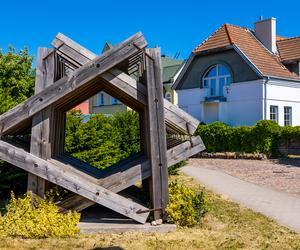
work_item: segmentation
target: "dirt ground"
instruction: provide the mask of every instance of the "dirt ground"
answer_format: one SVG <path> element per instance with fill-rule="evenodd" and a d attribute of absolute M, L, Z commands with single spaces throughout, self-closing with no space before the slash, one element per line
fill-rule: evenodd
<path fill-rule="evenodd" d="M 189 160 L 189 164 L 207 168 L 222 171 L 233 176 L 249 182 L 255 183 L 255 184 L 267 186 L 271 188 L 279 191 L 283 191 L 300 197 L 300 159 L 289 159 L 267 160 L 263 160 L 221 159 L 203 159 L 193 158 Z"/>

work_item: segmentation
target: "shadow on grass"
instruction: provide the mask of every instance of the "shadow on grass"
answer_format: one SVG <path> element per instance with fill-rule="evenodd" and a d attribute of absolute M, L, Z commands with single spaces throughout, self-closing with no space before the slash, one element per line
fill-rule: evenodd
<path fill-rule="evenodd" d="M 113 247 L 103 247 L 105 248 L 99 247 L 94 248 L 91 250 L 123 250 L 124 248 L 116 246 L 111 246 Z"/>
<path fill-rule="evenodd" d="M 300 159 L 298 158 L 280 158 L 274 161 L 277 162 L 279 164 L 287 165 L 287 167 L 300 167 Z"/>

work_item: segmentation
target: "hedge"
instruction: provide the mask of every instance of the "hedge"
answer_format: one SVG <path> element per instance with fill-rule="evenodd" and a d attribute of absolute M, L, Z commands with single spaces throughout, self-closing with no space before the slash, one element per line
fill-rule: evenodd
<path fill-rule="evenodd" d="M 288 145 L 292 139 L 300 139 L 300 126 L 292 127 L 281 127 L 275 122 L 267 120 L 257 121 L 256 126 L 248 126 L 232 127 L 220 122 L 216 122 L 206 125 L 199 125 L 195 133 L 196 135 L 200 135 L 206 147 L 208 152 L 234 152 L 257 153 L 263 153 L 272 156 L 278 156 L 279 153 L 277 149 L 280 143 L 285 143 Z"/>

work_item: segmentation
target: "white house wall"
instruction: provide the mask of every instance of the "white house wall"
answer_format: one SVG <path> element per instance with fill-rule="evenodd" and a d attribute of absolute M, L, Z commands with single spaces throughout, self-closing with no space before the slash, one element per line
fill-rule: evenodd
<path fill-rule="evenodd" d="M 292 82 L 269 80 L 266 85 L 266 90 L 267 88 L 266 95 L 266 119 L 270 118 L 270 105 L 278 106 L 278 121 L 279 125 L 284 126 L 284 106 L 292 107 L 292 126 L 296 126 L 300 125 L 300 83 Z"/>
<path fill-rule="evenodd" d="M 226 90 L 224 96 L 227 97 L 227 101 L 223 104 L 227 106 L 227 120 L 224 120 L 224 122 L 232 126 L 249 125 L 253 125 L 259 120 L 263 119 L 262 99 L 263 97 L 263 80 L 258 80 L 254 81 L 237 83 L 233 83 L 227 87 L 228 89 L 228 95 Z"/>
<path fill-rule="evenodd" d="M 218 107 L 219 112 L 217 121 L 218 120 L 233 126 L 246 125 L 254 125 L 259 120 L 263 119 L 262 99 L 263 93 L 263 80 L 252 81 L 239 83 L 234 83 L 226 87 L 223 95 L 227 98 L 227 102 L 218 102 L 214 104 L 219 106 Z M 179 106 L 200 120 L 206 123 L 212 122 L 212 118 L 215 117 L 215 106 L 211 106 L 209 103 L 205 102 L 205 97 L 208 96 L 209 89 L 205 88 L 204 89 L 196 88 L 191 89 L 177 90 Z M 214 114 L 207 115 L 208 110 L 214 110 Z"/>

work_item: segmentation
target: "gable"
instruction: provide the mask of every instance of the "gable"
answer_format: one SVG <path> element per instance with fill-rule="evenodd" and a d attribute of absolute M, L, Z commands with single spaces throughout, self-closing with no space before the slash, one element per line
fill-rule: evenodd
<path fill-rule="evenodd" d="M 229 49 L 231 50 L 226 50 L 222 52 L 212 54 L 195 56 L 193 60 L 185 72 L 180 81 L 180 78 L 177 86 L 176 90 L 184 89 L 199 88 L 201 83 L 201 79 L 209 67 L 218 63 L 224 64 L 232 71 L 233 82 L 241 82 L 255 80 L 261 78 L 244 60 L 234 49 Z"/>
<path fill-rule="evenodd" d="M 256 37 L 252 31 L 246 28 L 241 27 L 227 24 L 225 24 L 215 32 L 206 40 L 198 46 L 196 48 L 193 52 L 196 55 L 200 54 L 209 50 L 220 48 L 227 46 L 236 46 L 252 65 L 260 71 L 262 75 L 266 76 L 275 77 L 287 78 L 295 80 L 300 80 L 300 78 L 295 74 L 287 69 L 282 63 L 278 55 L 273 54 L 266 48 L 263 45 Z M 282 44 L 282 41 L 278 42 Z"/>

